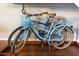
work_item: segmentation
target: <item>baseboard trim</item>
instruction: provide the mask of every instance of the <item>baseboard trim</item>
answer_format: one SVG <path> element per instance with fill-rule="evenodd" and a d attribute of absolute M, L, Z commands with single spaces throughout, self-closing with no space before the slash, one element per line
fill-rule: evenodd
<path fill-rule="evenodd" d="M 79 43 L 77 42 L 74 44 L 79 47 Z"/>
<path fill-rule="evenodd" d="M 43 44 L 41 43 L 46 44 L 48 44 L 46 42 L 36 41 L 27 41 L 26 44 Z M 70 44 L 72 45 L 78 43 L 74 41 Z"/>
<path fill-rule="evenodd" d="M 46 44 L 48 44 L 46 42 L 36 41 L 27 41 L 26 44 L 43 44 L 41 43 Z M 79 46 L 79 43 L 74 41 L 70 44 L 72 45 L 73 44 L 75 44 Z M 2 42 L 6 41 L 8 45 L 8 41 L 6 40 L 0 40 L 0 42 Z"/>

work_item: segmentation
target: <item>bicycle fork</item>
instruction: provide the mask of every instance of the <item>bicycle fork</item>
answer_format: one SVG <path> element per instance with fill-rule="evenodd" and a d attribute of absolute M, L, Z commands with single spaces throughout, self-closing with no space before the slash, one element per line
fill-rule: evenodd
<path fill-rule="evenodd" d="M 46 38 L 48 45 L 49 53 L 51 50 L 50 51 L 52 44 L 51 46 L 51 42 L 50 44 L 51 40 L 50 42 L 51 38 L 50 34 L 53 28 L 54 23 L 52 23 L 49 30 Z"/>

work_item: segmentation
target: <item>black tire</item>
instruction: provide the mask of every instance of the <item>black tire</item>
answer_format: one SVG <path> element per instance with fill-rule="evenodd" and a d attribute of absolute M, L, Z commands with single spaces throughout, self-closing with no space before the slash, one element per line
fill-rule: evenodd
<path fill-rule="evenodd" d="M 26 41 L 28 39 L 28 35 L 29 35 L 29 30 L 24 30 L 25 29 L 21 30 L 16 37 L 14 41 L 11 48 L 11 52 L 12 54 L 18 54 L 24 47 L 26 43 Z M 24 37 L 22 39 L 23 41 L 21 41 L 18 43 L 19 47 L 16 47 L 17 45 L 16 44 L 18 42 L 18 40 L 20 38 L 21 35 L 24 35 Z M 27 37 L 26 34 L 27 34 Z M 28 32 L 26 33 L 26 32 Z M 23 39 L 24 39 L 24 40 Z M 21 42 L 22 42 L 22 43 Z M 20 43 L 21 43 L 21 44 Z M 20 45 L 19 44 L 20 44 Z"/>
<path fill-rule="evenodd" d="M 10 48 L 12 44 L 12 40 L 11 40 L 13 36 L 15 33 L 23 28 L 22 26 L 21 26 L 17 28 L 9 35 L 8 40 L 8 45 Z"/>

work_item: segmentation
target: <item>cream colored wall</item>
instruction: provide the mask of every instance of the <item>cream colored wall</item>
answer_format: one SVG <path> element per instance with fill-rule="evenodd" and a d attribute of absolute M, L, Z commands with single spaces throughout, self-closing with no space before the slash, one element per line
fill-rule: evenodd
<path fill-rule="evenodd" d="M 20 21 L 21 11 L 22 4 L 7 4 L 3 3 L 5 4 L 0 4 L 0 38 L 8 38 L 9 35 L 14 29 L 20 25 Z M 56 12 L 58 16 L 61 16 L 67 18 L 69 21 L 74 20 L 76 21 L 79 17 L 79 12 L 78 11 L 79 9 L 73 4 L 26 4 L 25 7 L 26 5 L 26 10 L 29 12 L 34 13 L 38 13 L 46 11 L 52 12 Z"/>
<path fill-rule="evenodd" d="M 4 37 L 7 38 L 9 34 L 14 28 L 18 26 L 19 22 L 19 17 L 17 16 L 20 16 L 19 12 L 20 14 L 20 9 L 18 8 L 14 8 L 10 7 L 14 5 L 12 4 L 0 4 L 0 37 Z"/>

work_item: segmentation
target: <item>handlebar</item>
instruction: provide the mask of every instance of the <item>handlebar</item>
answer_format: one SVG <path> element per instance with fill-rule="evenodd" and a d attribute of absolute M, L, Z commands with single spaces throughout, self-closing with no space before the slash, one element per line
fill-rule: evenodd
<path fill-rule="evenodd" d="M 35 14 L 27 13 L 27 16 L 41 16 L 45 14 L 48 16 L 52 16 L 55 17 L 56 15 L 56 13 L 52 13 L 44 12 L 43 13 Z"/>

